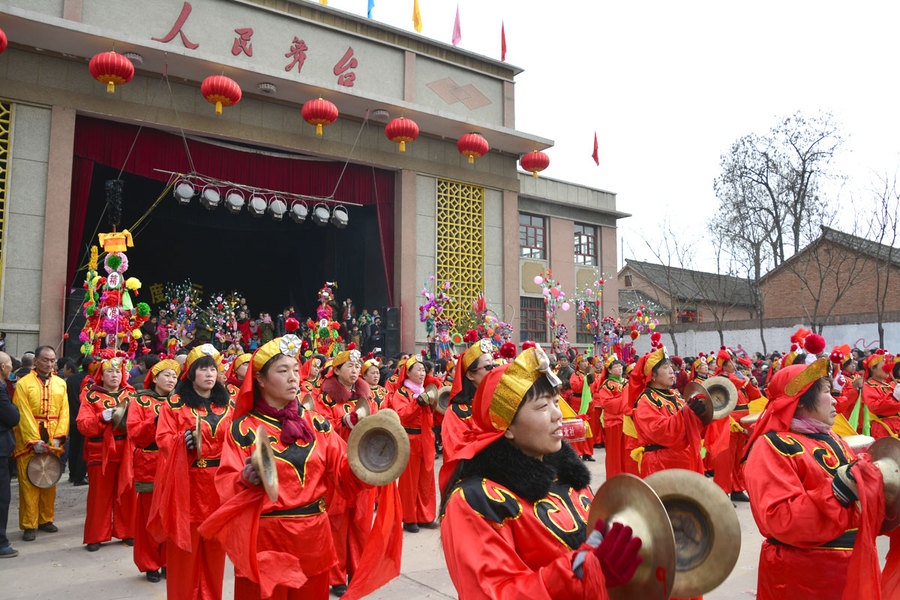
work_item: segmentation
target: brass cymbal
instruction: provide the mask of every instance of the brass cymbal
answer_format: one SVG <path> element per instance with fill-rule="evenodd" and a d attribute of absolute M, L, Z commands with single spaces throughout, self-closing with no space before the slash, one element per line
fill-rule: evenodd
<path fill-rule="evenodd" d="M 739 556 L 741 545 L 741 530 L 739 520 L 728 496 L 710 479 L 696 472 L 680 469 L 668 469 L 651 474 L 645 480 L 661 499 L 672 525 L 675 540 L 676 572 L 672 596 L 678 598 L 690 598 L 706 594 L 720 585 L 733 570 Z"/>
<path fill-rule="evenodd" d="M 127 399 L 117 404 L 112 410 L 111 425 L 115 430 L 126 431 L 127 423 L 127 413 L 129 405 L 129 400 Z"/>
<path fill-rule="evenodd" d="M 259 476 L 261 481 L 261 484 L 270 500 L 275 503 L 278 499 L 279 491 L 279 486 L 278 475 L 274 455 L 269 437 L 262 425 L 259 425 L 256 431 L 256 445 L 251 455 L 251 463 Z"/>
<path fill-rule="evenodd" d="M 676 574 L 675 541 L 670 521 L 662 502 L 650 486 L 639 478 L 629 474 L 621 474 L 608 479 L 597 491 L 589 512 L 588 531 L 592 531 L 598 519 L 602 519 L 609 525 L 618 522 L 631 527 L 635 535 L 643 540 L 640 555 L 643 559 L 634 576 L 627 584 L 608 589 L 609 597 L 613 600 L 639 599 L 644 600 L 667 600 L 671 593 Z"/>
<path fill-rule="evenodd" d="M 30 458 L 26 468 L 26 475 L 30 483 L 34 486 L 43 489 L 54 487 L 61 477 L 62 471 L 62 464 L 60 458 L 51 452 L 41 454 L 35 454 Z"/>
<path fill-rule="evenodd" d="M 449 406 L 450 398 L 451 386 L 442 386 L 437 392 L 437 398 L 435 406 L 436 411 L 441 414 L 445 414 Z"/>
<path fill-rule="evenodd" d="M 713 418 L 718 419 L 728 415 L 733 411 L 737 404 L 738 398 L 738 390 L 728 377 L 721 376 L 709 377 L 703 384 L 714 404 L 714 413 Z"/>
<path fill-rule="evenodd" d="M 875 441 L 873 437 L 864 435 L 853 435 L 849 436 L 844 436 L 842 439 L 852 450 L 858 454 L 867 451 L 872 446 Z"/>
<path fill-rule="evenodd" d="M 351 431 L 347 444 L 347 456 L 352 470 L 359 479 L 371 485 L 378 486 L 386 485 L 400 476 L 405 469 L 409 460 L 410 452 L 409 438 L 396 413 L 390 409 L 385 409 L 359 422 Z"/>
<path fill-rule="evenodd" d="M 900 524 L 900 440 L 892 437 L 884 437 L 875 441 L 869 449 L 868 453 L 874 463 L 878 467 L 882 474 L 884 482 L 885 508 L 885 518 L 882 525 L 881 533 L 885 533 L 894 529 Z"/>
<path fill-rule="evenodd" d="M 687 403 L 697 398 L 703 400 L 704 411 L 700 418 L 702 424 L 707 425 L 714 419 L 714 404 L 706 388 L 698 382 L 692 381 L 685 387 L 683 397 Z"/>

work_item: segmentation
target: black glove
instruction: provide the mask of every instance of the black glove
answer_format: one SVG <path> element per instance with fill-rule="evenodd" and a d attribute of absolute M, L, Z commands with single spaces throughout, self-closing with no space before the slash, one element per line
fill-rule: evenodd
<path fill-rule="evenodd" d="M 420 406 L 424 407 L 428 405 L 428 401 L 421 395 L 417 396 L 417 402 Z"/>
<path fill-rule="evenodd" d="M 691 399 L 688 403 L 688 407 L 697 417 L 702 419 L 705 412 L 705 404 L 698 398 L 696 397 Z"/>
<path fill-rule="evenodd" d="M 833 478 L 832 489 L 835 496 L 843 506 L 848 507 L 852 503 L 858 501 L 858 495 L 856 490 L 854 489 L 856 482 L 855 478 L 852 472 L 852 466 L 859 461 L 855 460 L 849 464 L 846 472 L 847 478 L 852 482 L 852 486 L 838 475 Z"/>

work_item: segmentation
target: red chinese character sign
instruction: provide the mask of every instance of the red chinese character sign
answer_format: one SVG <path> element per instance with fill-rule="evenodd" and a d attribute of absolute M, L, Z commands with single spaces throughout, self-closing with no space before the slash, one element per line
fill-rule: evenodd
<path fill-rule="evenodd" d="M 293 42 L 288 52 L 284 56 L 293 60 L 285 66 L 284 71 L 289 72 L 296 65 L 298 73 L 301 72 L 306 58 L 306 51 L 308 51 L 308 47 L 304 41 L 294 37 Z"/>
<path fill-rule="evenodd" d="M 352 87 L 356 77 L 355 73 L 347 71 L 356 68 L 359 64 L 357 59 L 353 57 L 353 48 L 349 46 L 344 55 L 335 65 L 333 69 L 333 73 L 338 76 L 337 84 L 343 86 L 348 87 Z"/>
<path fill-rule="evenodd" d="M 150 39 L 163 43 L 168 43 L 172 41 L 178 34 L 184 46 L 189 49 L 197 49 L 200 44 L 191 42 L 183 31 L 183 28 L 193 8 L 189 2 L 184 2 L 182 9 L 170 31 L 163 38 L 157 38 L 153 37 Z"/>
<path fill-rule="evenodd" d="M 243 52 L 246 56 L 251 57 L 253 56 L 252 44 L 250 42 L 253 32 L 253 28 L 239 28 L 234 30 L 234 32 L 239 35 L 234 40 L 231 52 L 234 56 L 238 56 Z"/>

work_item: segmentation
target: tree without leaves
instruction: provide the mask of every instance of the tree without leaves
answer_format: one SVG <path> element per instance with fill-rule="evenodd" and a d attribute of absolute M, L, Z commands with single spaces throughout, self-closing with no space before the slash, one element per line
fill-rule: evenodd
<path fill-rule="evenodd" d="M 798 112 L 783 119 L 765 135 L 750 134 L 738 139 L 721 159 L 722 171 L 714 184 L 721 201 L 720 190 L 741 189 L 741 195 L 753 202 L 746 208 L 760 214 L 771 226 L 768 230 L 767 242 L 771 251 L 773 266 L 779 266 L 805 242 L 803 235 L 811 229 L 807 225 L 817 226 L 821 224 L 826 211 L 819 197 L 821 182 L 834 176 L 830 169 L 832 158 L 842 139 L 830 114 L 807 117 Z M 737 210 L 734 203 L 723 202 L 719 209 L 730 218 L 740 218 L 737 214 L 727 215 Z"/>
<path fill-rule="evenodd" d="M 898 236 L 898 211 L 900 211 L 900 192 L 897 188 L 896 174 L 891 178 L 885 174 L 879 178 L 878 187 L 874 189 L 875 207 L 871 214 L 871 225 L 872 239 L 882 245 L 882 251 L 877 253 L 875 260 L 875 303 L 879 341 L 879 347 L 885 348 L 884 327 L 884 316 L 891 273 L 894 268 L 894 262 L 897 257 L 895 246 Z"/>

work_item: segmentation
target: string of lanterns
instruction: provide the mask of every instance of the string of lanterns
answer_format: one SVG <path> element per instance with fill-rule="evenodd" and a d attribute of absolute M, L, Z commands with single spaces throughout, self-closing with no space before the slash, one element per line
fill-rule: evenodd
<path fill-rule="evenodd" d="M 126 56 L 110 51 L 97 54 L 90 60 L 89 69 L 95 79 L 106 84 L 108 93 L 114 93 L 116 85 L 124 85 L 134 77 L 134 65 Z M 206 100 L 215 105 L 216 114 L 221 115 L 224 107 L 234 106 L 241 100 L 242 90 L 237 82 L 223 74 L 205 78 L 201 85 L 201 93 Z M 306 102 L 301 109 L 301 116 L 309 124 L 315 126 L 317 138 L 323 136 L 324 128 L 334 123 L 340 115 L 336 104 L 320 97 Z M 406 152 L 406 144 L 416 141 L 419 135 L 419 128 L 416 122 L 406 117 L 392 119 L 385 127 L 385 136 L 398 145 L 398 152 Z M 479 133 L 473 132 L 462 135 L 457 142 L 458 152 L 467 158 L 469 164 L 474 164 L 475 160 L 486 155 L 490 149 L 488 141 Z M 519 162 L 522 169 L 538 177 L 538 173 L 549 166 L 549 156 L 543 152 L 535 150 L 521 156 Z M 0 29 L 0 53 L 6 46 L 6 36 Z"/>
<path fill-rule="evenodd" d="M 159 170 L 168 174 L 174 181 L 172 188 L 174 197 L 180 205 L 188 206 L 197 195 L 200 205 L 209 210 L 214 210 L 223 205 L 231 214 L 237 214 L 246 209 L 251 216 L 259 218 L 267 214 L 274 220 L 281 222 L 286 214 L 297 224 L 303 224 L 307 219 L 319 226 L 331 224 L 341 230 L 349 225 L 349 214 L 347 206 L 360 206 L 352 203 L 336 203 L 332 199 L 282 192 L 239 184 L 203 175 L 195 172 L 184 174 Z"/>

